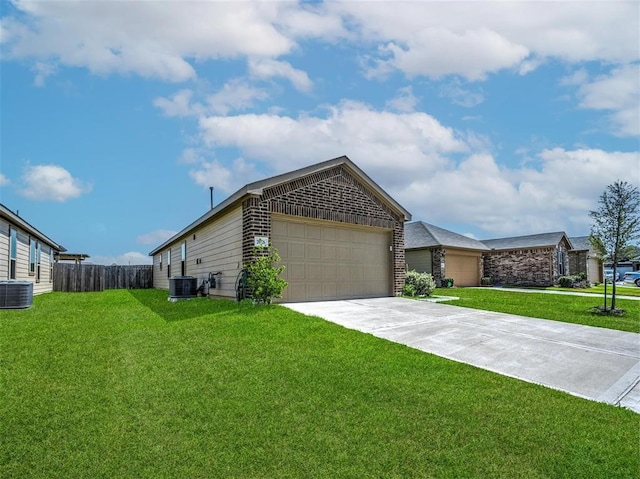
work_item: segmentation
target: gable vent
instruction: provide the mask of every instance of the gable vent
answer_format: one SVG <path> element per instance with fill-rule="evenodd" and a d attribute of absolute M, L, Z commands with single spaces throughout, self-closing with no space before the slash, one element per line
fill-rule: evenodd
<path fill-rule="evenodd" d="M 0 309 L 14 309 L 27 308 L 32 305 L 33 297 L 33 283 L 26 281 L 16 281 L 7 280 L 3 281 L 0 281 Z"/>

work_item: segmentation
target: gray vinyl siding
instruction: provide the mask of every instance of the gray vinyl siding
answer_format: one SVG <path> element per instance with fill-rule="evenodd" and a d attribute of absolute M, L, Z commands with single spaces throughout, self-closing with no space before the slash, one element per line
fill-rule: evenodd
<path fill-rule="evenodd" d="M 216 278 L 219 283 L 217 289 L 210 289 L 210 294 L 216 296 L 235 297 L 235 284 L 238 274 L 242 268 L 242 208 L 238 207 L 215 221 L 201 226 L 171 244 L 171 276 L 177 276 L 181 275 L 181 245 L 186 240 L 186 254 L 185 275 L 197 277 L 199 285 L 209 277 L 209 273 L 222 272 Z M 153 259 L 154 271 L 154 287 L 160 289 L 169 289 L 169 279 L 167 275 L 166 255 L 168 247 L 156 254 Z M 160 255 L 162 255 L 162 271 L 160 271 Z"/>
<path fill-rule="evenodd" d="M 420 272 L 433 273 L 432 268 L 432 255 L 431 250 L 427 249 L 421 249 L 417 250 L 405 250 L 405 259 L 407 266 L 407 270 L 413 270 Z"/>

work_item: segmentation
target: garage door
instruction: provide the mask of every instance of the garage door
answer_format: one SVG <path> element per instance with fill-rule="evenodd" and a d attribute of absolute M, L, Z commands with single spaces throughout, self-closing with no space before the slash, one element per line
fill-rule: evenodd
<path fill-rule="evenodd" d="M 388 296 L 391 291 L 391 255 L 389 248 L 391 241 L 391 234 L 388 230 L 339 226 L 329 222 L 302 222 L 279 218 L 272 218 L 272 243 L 279 253 L 286 268 L 283 277 L 288 283 L 282 300 L 287 302 Z"/>
<path fill-rule="evenodd" d="M 463 286 L 479 286 L 479 258 L 476 256 L 471 256 L 447 253 L 445 261 L 445 275 L 454 279 L 454 285 Z"/>

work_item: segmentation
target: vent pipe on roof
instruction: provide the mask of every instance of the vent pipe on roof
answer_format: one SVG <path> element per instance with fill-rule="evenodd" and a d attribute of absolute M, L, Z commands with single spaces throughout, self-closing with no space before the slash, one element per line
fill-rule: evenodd
<path fill-rule="evenodd" d="M 209 187 L 210 191 L 210 208 L 213 209 L 213 193 L 214 187 L 212 186 Z"/>

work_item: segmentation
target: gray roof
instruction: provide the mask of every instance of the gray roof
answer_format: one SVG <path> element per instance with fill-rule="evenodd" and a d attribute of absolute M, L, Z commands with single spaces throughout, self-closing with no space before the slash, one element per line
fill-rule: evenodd
<path fill-rule="evenodd" d="M 479 241 L 421 221 L 405 224 L 405 249 L 413 249 L 433 247 L 438 246 L 453 247 L 477 250 L 488 250 L 489 248 Z"/>
<path fill-rule="evenodd" d="M 332 168 L 342 165 L 352 172 L 358 177 L 385 202 L 403 216 L 406 222 L 411 219 L 411 214 L 398 203 L 346 156 L 342 156 L 287 173 L 275 176 L 248 184 L 238 190 L 219 204 L 149 253 L 149 255 L 153 255 L 175 241 L 187 235 L 195 228 L 215 217 L 245 197 L 253 195 L 260 196 L 265 189 Z"/>
<path fill-rule="evenodd" d="M 537 248 L 546 247 L 555 247 L 560 243 L 563 237 L 571 244 L 564 232 L 554 232 L 550 233 L 546 233 L 522 236 L 515 237 L 481 240 L 485 245 L 491 249 L 499 250 L 512 249 Z"/>
<path fill-rule="evenodd" d="M 588 250 L 586 251 L 593 249 L 589 241 L 590 236 L 580 236 L 578 237 L 570 237 L 569 239 L 572 245 L 574 250 Z"/>
<path fill-rule="evenodd" d="M 48 245 L 57 251 L 64 252 L 66 249 L 49 238 L 34 227 L 32 226 L 26 221 L 15 213 L 10 210 L 4 205 L 0 203 L 0 217 L 6 218 L 10 223 L 19 227 L 42 242 Z"/>

